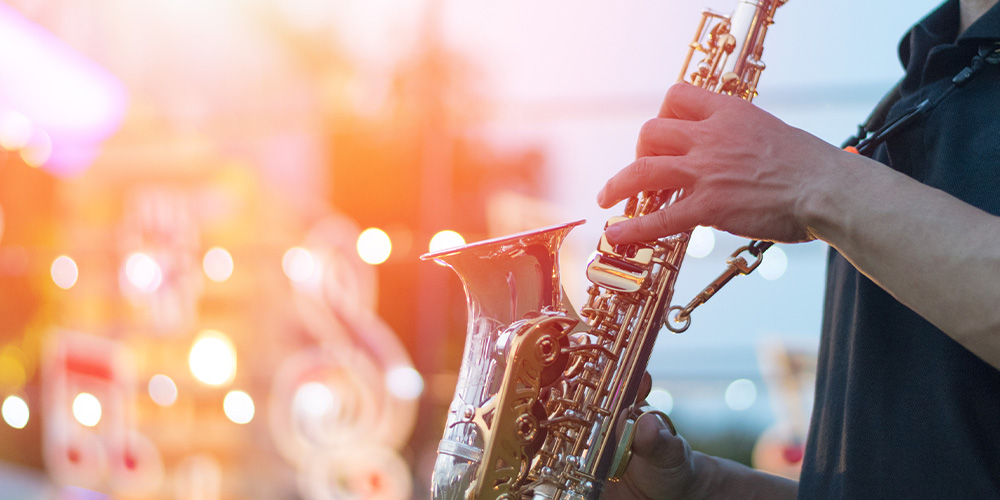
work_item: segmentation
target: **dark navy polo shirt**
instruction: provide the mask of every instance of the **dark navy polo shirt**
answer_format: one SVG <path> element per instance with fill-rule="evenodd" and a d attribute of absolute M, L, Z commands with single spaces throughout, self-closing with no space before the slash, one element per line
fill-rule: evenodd
<path fill-rule="evenodd" d="M 1000 372 L 981 360 L 865 277 L 835 251 L 830 251 L 824 319 L 819 356 L 815 402 L 799 490 L 800 499 L 1000 499 Z M 1000 66 L 988 65 L 964 87 L 956 90 L 931 112 L 875 150 L 873 158 L 926 184 L 995 215 L 1000 215 Z M 909 31 L 900 44 L 900 58 L 906 70 L 899 101 L 889 110 L 889 121 L 925 99 L 936 96 L 951 85 L 951 78 L 967 66 L 981 44 L 1000 40 L 1000 3 L 989 11 L 958 38 L 958 0 L 948 0 Z"/>

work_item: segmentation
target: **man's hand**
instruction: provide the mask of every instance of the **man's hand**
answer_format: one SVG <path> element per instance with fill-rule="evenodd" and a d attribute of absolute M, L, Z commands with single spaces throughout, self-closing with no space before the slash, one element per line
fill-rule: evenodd
<path fill-rule="evenodd" d="M 825 189 L 825 183 L 835 181 L 836 171 L 827 167 L 837 155 L 851 155 L 803 131 L 794 128 L 744 100 L 707 91 L 682 82 L 669 88 L 658 117 L 647 122 L 641 130 L 637 147 L 637 159 L 609 180 L 597 198 L 605 209 L 642 191 L 684 188 L 685 198 L 657 212 L 611 226 L 607 232 L 609 239 L 616 243 L 653 239 L 691 229 L 697 225 L 710 226 L 738 235 L 779 242 L 799 242 L 815 238 L 804 223 L 801 207 L 804 199 Z"/>
<path fill-rule="evenodd" d="M 605 485 L 601 500 L 645 500 L 698 498 L 693 496 L 696 477 L 692 450 L 684 439 L 673 434 L 668 425 L 655 414 L 645 414 L 636 422 L 634 439 L 632 445 L 632 455 L 623 477 L 619 480 Z"/>

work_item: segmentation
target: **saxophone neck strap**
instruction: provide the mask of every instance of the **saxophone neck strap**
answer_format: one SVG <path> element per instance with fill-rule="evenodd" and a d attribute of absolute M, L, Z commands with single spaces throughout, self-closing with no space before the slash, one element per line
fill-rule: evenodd
<path fill-rule="evenodd" d="M 865 122 L 859 126 L 859 132 L 844 143 L 842 148 L 868 156 L 872 154 L 877 146 L 887 140 L 913 122 L 931 111 L 955 90 L 964 86 L 981 71 L 985 64 L 1000 65 L 1000 42 L 992 42 L 981 45 L 968 66 L 951 79 L 952 85 L 932 99 L 926 99 L 912 107 L 893 120 L 886 122 L 890 108 L 901 99 L 901 80 L 885 95 Z"/>

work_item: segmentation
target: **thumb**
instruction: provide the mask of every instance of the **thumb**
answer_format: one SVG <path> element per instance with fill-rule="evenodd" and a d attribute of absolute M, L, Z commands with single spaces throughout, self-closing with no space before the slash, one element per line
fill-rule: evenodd
<path fill-rule="evenodd" d="M 670 423 L 657 413 L 646 413 L 640 417 L 636 423 L 634 439 L 632 445 L 633 459 L 640 458 L 652 467 L 659 469 L 674 469 L 687 463 L 691 453 L 690 447 L 682 437 L 678 436 Z"/>

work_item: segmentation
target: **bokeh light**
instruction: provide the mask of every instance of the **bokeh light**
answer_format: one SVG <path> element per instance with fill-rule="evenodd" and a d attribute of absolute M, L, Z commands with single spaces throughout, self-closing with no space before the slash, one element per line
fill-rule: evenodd
<path fill-rule="evenodd" d="M 20 155 L 23 161 L 28 165 L 32 167 L 41 167 L 49 160 L 52 154 L 52 141 L 48 134 L 41 130 L 37 130 L 27 145 L 20 150 Z"/>
<path fill-rule="evenodd" d="M 674 403 L 671 393 L 664 389 L 660 388 L 653 388 L 650 392 L 646 399 L 647 403 L 648 403 L 664 413 L 668 414 L 672 411 Z"/>
<path fill-rule="evenodd" d="M 715 235 L 712 229 L 707 227 L 697 226 L 692 232 L 691 237 L 686 252 L 687 255 L 696 258 L 703 258 L 707 256 L 713 251 L 715 244 Z"/>
<path fill-rule="evenodd" d="M 141 291 L 149 293 L 156 291 L 162 283 L 163 277 L 161 267 L 153 258 L 146 254 L 137 252 L 132 254 L 127 258 L 124 269 L 126 278 L 131 284 Z"/>
<path fill-rule="evenodd" d="M 392 242 L 388 235 L 382 230 L 378 228 L 369 228 L 361 232 L 357 240 L 356 248 L 359 255 L 364 262 L 374 265 L 380 264 L 386 261 L 391 254 L 392 248 Z"/>
<path fill-rule="evenodd" d="M 21 113 L 11 110 L 4 110 L 0 112 L 0 146 L 9 150 L 17 150 L 22 148 L 28 144 L 32 134 L 32 125 L 29 119 Z"/>
<path fill-rule="evenodd" d="M 747 379 L 738 379 L 729 384 L 725 392 L 725 401 L 727 406 L 734 411 L 742 411 L 751 407 L 757 399 L 757 389 L 755 383 Z"/>
<path fill-rule="evenodd" d="M 419 372 L 413 368 L 408 366 L 401 366 L 389 370 L 386 375 L 386 384 L 388 391 L 400 399 L 409 400 L 418 398 L 423 391 L 424 385 L 423 379 Z"/>
<path fill-rule="evenodd" d="M 298 282 L 306 282 L 318 274 L 319 267 L 317 262 L 312 253 L 305 249 L 300 247 L 294 247 L 285 252 L 282 261 L 282 268 L 287 277 L 293 281 Z"/>
<path fill-rule="evenodd" d="M 56 258 L 53 262 L 50 269 L 51 276 L 56 285 L 63 289 L 68 289 L 76 284 L 78 277 L 78 268 L 74 260 L 67 256 L 63 255 Z"/>
<path fill-rule="evenodd" d="M 77 395 L 74 399 L 72 405 L 72 412 L 76 420 L 81 424 L 88 427 L 94 427 L 99 423 L 102 416 L 102 407 L 100 402 L 93 394 L 83 392 Z"/>
<path fill-rule="evenodd" d="M 787 270 L 788 262 L 786 253 L 779 246 L 771 246 L 763 255 L 763 259 L 757 269 L 761 277 L 767 280 L 776 280 L 782 277 Z"/>
<path fill-rule="evenodd" d="M 214 282 L 223 282 L 230 278 L 234 269 L 234 262 L 230 253 L 222 247 L 213 247 L 207 251 L 203 259 L 203 269 L 207 277 Z"/>
<path fill-rule="evenodd" d="M 293 410 L 295 414 L 305 416 L 311 419 L 319 419 L 325 415 L 332 414 L 339 410 L 338 401 L 332 390 L 326 385 L 322 383 L 313 381 L 305 383 L 300 386 L 296 390 L 293 400 Z"/>
<path fill-rule="evenodd" d="M 161 406 L 170 406 L 176 402 L 178 394 L 178 390 L 176 384 L 169 376 L 162 374 L 157 374 L 150 378 L 148 385 L 148 392 L 152 400 L 157 404 Z"/>
<path fill-rule="evenodd" d="M 223 405 L 224 411 L 227 417 L 236 424 L 246 424 L 253 420 L 255 409 L 253 399 L 245 392 L 236 390 L 228 393 L 225 397 Z"/>
<path fill-rule="evenodd" d="M 237 366 L 237 360 L 235 348 L 230 340 L 222 333 L 212 330 L 205 330 L 199 336 L 191 348 L 189 359 L 189 365 L 192 372 L 198 380 L 206 384 L 216 386 L 230 382 L 235 377 Z"/>
<path fill-rule="evenodd" d="M 437 233 L 432 237 L 429 243 L 429 251 L 433 253 L 439 251 L 461 246 L 466 244 L 464 238 L 457 232 L 450 230 L 445 230 Z"/>
<path fill-rule="evenodd" d="M 30 413 L 28 405 L 21 397 L 15 396 L 9 396 L 4 401 L 1 409 L 2 415 L 5 422 L 10 426 L 16 429 L 22 429 L 28 424 Z"/>

